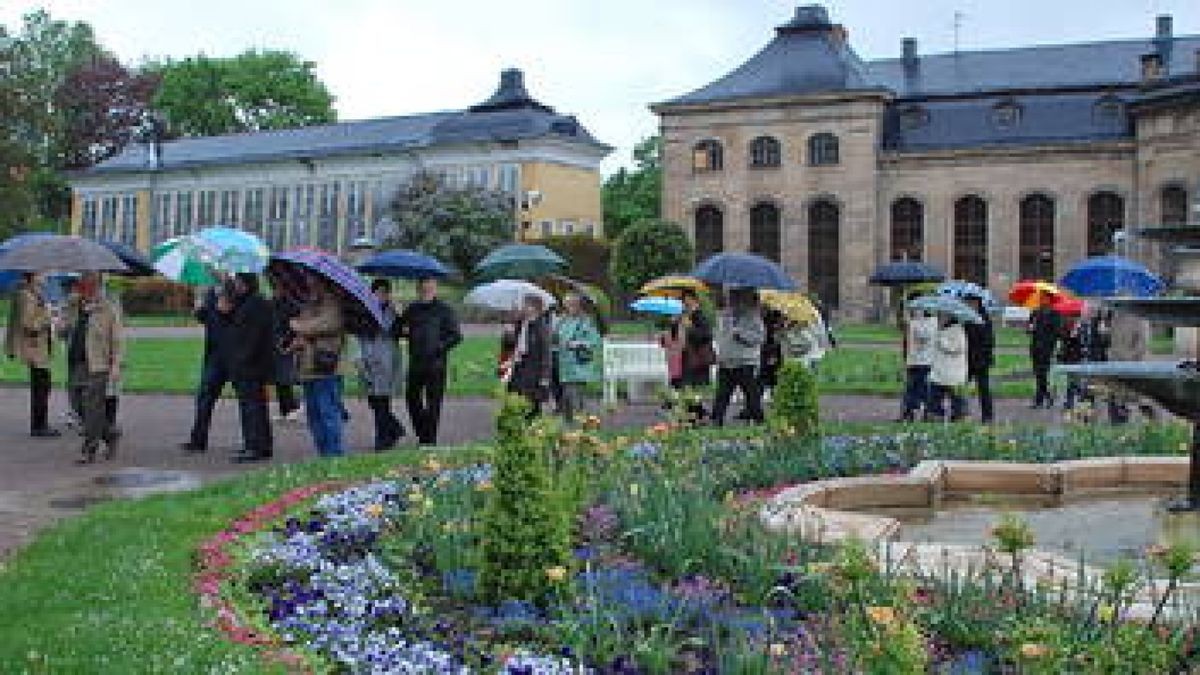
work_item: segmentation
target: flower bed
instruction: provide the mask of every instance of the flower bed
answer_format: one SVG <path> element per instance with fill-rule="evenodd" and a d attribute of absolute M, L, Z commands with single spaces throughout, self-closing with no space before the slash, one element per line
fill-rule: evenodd
<path fill-rule="evenodd" d="M 756 500 L 782 486 L 822 477 L 896 472 L 930 458 L 993 458 L 1043 461 L 1136 451 L 1164 454 L 1178 449 L 1179 431 L 1149 428 L 1121 431 L 991 431 L 933 428 L 914 433 L 810 439 L 682 432 L 660 427 L 642 439 L 610 439 L 521 423 L 522 434 L 502 442 L 494 464 L 445 467 L 432 458 L 422 467 L 326 494 L 301 509 L 299 501 L 326 491 L 327 485 L 288 495 L 289 512 L 277 502 L 210 541 L 202 560 L 218 563 L 222 576 L 204 576 L 201 591 L 234 605 L 213 604 L 245 618 L 229 636 L 262 644 L 278 657 L 284 647 L 294 652 L 291 663 L 348 672 L 614 672 L 987 672 L 996 668 L 1035 672 L 1160 672 L 1185 662 L 1193 634 L 1178 626 L 1130 624 L 1122 616 L 1128 581 L 1086 595 L 1095 602 L 1066 602 L 1052 590 L 1014 587 L 1001 570 L 953 580 L 908 579 L 855 544 L 830 549 L 764 531 L 757 519 Z M 490 597 L 488 549 L 506 535 L 486 529 L 496 504 L 521 496 L 506 493 L 505 444 L 537 442 L 530 455 L 546 465 L 552 489 L 535 496 L 550 503 L 546 512 L 574 514 L 569 562 L 534 570 L 544 593 L 508 598 Z"/>

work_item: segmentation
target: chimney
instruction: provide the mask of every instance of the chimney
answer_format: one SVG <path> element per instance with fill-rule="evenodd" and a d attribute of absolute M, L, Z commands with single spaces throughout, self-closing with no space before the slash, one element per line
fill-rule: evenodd
<path fill-rule="evenodd" d="M 1162 70 L 1162 75 L 1167 75 L 1171 69 L 1170 64 L 1173 47 L 1173 19 L 1171 15 L 1164 14 L 1157 16 L 1156 21 L 1155 50 L 1160 57 Z"/>
<path fill-rule="evenodd" d="M 1161 54 L 1155 52 L 1144 54 L 1140 57 L 1142 82 L 1147 83 L 1152 82 L 1161 78 L 1163 73 L 1163 63 Z"/>
<path fill-rule="evenodd" d="M 1167 14 L 1157 16 L 1156 21 L 1156 38 L 1162 40 L 1170 40 L 1173 36 L 1173 17 Z"/>
<path fill-rule="evenodd" d="M 902 62 L 906 75 L 911 72 L 915 72 L 919 66 L 918 45 L 916 38 L 907 37 L 902 39 Z"/>
<path fill-rule="evenodd" d="M 830 30 L 830 34 L 833 44 L 840 46 L 846 45 L 848 41 L 848 32 L 842 24 L 834 24 Z"/>

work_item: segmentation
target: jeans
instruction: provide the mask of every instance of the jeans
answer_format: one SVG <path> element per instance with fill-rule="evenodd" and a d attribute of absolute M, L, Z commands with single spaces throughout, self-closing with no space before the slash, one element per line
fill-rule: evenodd
<path fill-rule="evenodd" d="M 48 404 L 51 387 L 51 374 L 49 369 L 29 366 L 30 388 L 30 430 L 35 433 L 48 430 Z"/>
<path fill-rule="evenodd" d="M 972 371 L 969 375 L 969 379 L 975 381 L 977 386 L 980 406 L 981 421 L 988 423 L 993 421 L 994 417 L 994 404 L 990 386 L 989 370 L 985 369 Z"/>
<path fill-rule="evenodd" d="M 257 457 L 271 457 L 273 445 L 272 433 L 268 417 L 267 383 L 256 381 L 234 381 L 233 386 L 238 402 L 243 447 L 246 455 Z"/>
<path fill-rule="evenodd" d="M 433 365 L 429 365 L 410 362 L 407 377 L 406 400 L 409 414 L 420 445 L 436 445 L 441 409 L 445 386 L 446 370 L 444 362 Z"/>
<path fill-rule="evenodd" d="M 336 375 L 319 379 L 302 382 L 308 427 L 319 455 L 324 456 L 339 456 L 344 454 L 342 403 L 339 393 L 339 379 Z"/>
<path fill-rule="evenodd" d="M 207 447 L 210 426 L 214 409 L 223 389 L 230 380 L 226 367 L 216 358 L 205 358 L 202 368 L 201 381 L 196 395 L 194 423 L 190 435 L 189 444 L 194 448 L 201 450 Z"/>
<path fill-rule="evenodd" d="M 375 451 L 381 451 L 390 448 L 406 433 L 404 426 L 391 409 L 391 396 L 368 396 L 367 401 L 374 418 L 375 440 Z"/>
<path fill-rule="evenodd" d="M 756 373 L 756 367 L 751 366 L 723 367 L 718 368 L 716 392 L 712 412 L 712 422 L 718 426 L 723 426 L 724 418 L 730 399 L 735 388 L 740 389 L 745 397 L 745 410 L 747 419 L 758 422 L 762 422 L 764 417 L 761 402 L 761 388 Z"/>
<path fill-rule="evenodd" d="M 906 380 L 903 401 L 903 410 L 902 417 L 906 420 L 913 420 L 917 411 L 927 404 L 929 397 L 929 374 L 932 367 L 919 365 L 906 367 Z"/>
<path fill-rule="evenodd" d="M 938 420 L 943 419 L 945 415 L 944 401 L 947 396 L 951 399 L 951 421 L 957 421 L 965 418 L 967 402 L 959 389 L 945 385 L 931 383 L 929 400 L 927 406 L 926 415 L 929 419 Z"/>

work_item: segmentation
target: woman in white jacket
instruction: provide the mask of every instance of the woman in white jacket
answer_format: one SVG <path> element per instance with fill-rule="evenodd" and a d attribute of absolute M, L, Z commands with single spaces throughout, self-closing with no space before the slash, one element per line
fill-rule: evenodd
<path fill-rule="evenodd" d="M 944 401 L 948 395 L 951 400 L 951 421 L 958 421 L 966 416 L 966 399 L 962 391 L 968 379 L 967 340 L 965 330 L 959 322 L 949 318 L 943 318 L 934 341 L 932 363 L 930 373 L 930 398 L 926 413 L 927 417 L 934 420 L 941 420 L 945 414 Z"/>

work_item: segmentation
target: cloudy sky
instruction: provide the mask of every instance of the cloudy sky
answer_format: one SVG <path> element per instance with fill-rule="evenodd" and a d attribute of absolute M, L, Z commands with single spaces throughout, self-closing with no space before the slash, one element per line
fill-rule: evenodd
<path fill-rule="evenodd" d="M 575 113 L 598 137 L 617 148 L 606 170 L 628 163 L 634 142 L 655 132 L 656 120 L 646 106 L 702 86 L 741 63 L 770 39 L 773 27 L 787 21 L 797 3 L 783 0 L 327 0 L 0 0 L 0 23 L 15 29 L 23 12 L 43 6 L 55 17 L 91 22 L 101 42 L 127 62 L 136 63 L 147 57 L 233 54 L 251 47 L 289 49 L 318 64 L 319 74 L 334 93 L 339 117 L 348 119 L 462 108 L 489 96 L 503 67 L 521 67 L 532 95 L 563 112 Z M 845 24 L 857 53 L 866 59 L 897 56 L 903 36 L 917 37 L 922 53 L 951 51 L 955 44 L 955 15 L 959 12 L 958 42 L 962 49 L 995 48 L 1150 35 L 1157 13 L 1174 14 L 1176 34 L 1200 34 L 1200 1 L 1190 0 L 843 0 L 826 3 L 835 21 Z"/>

